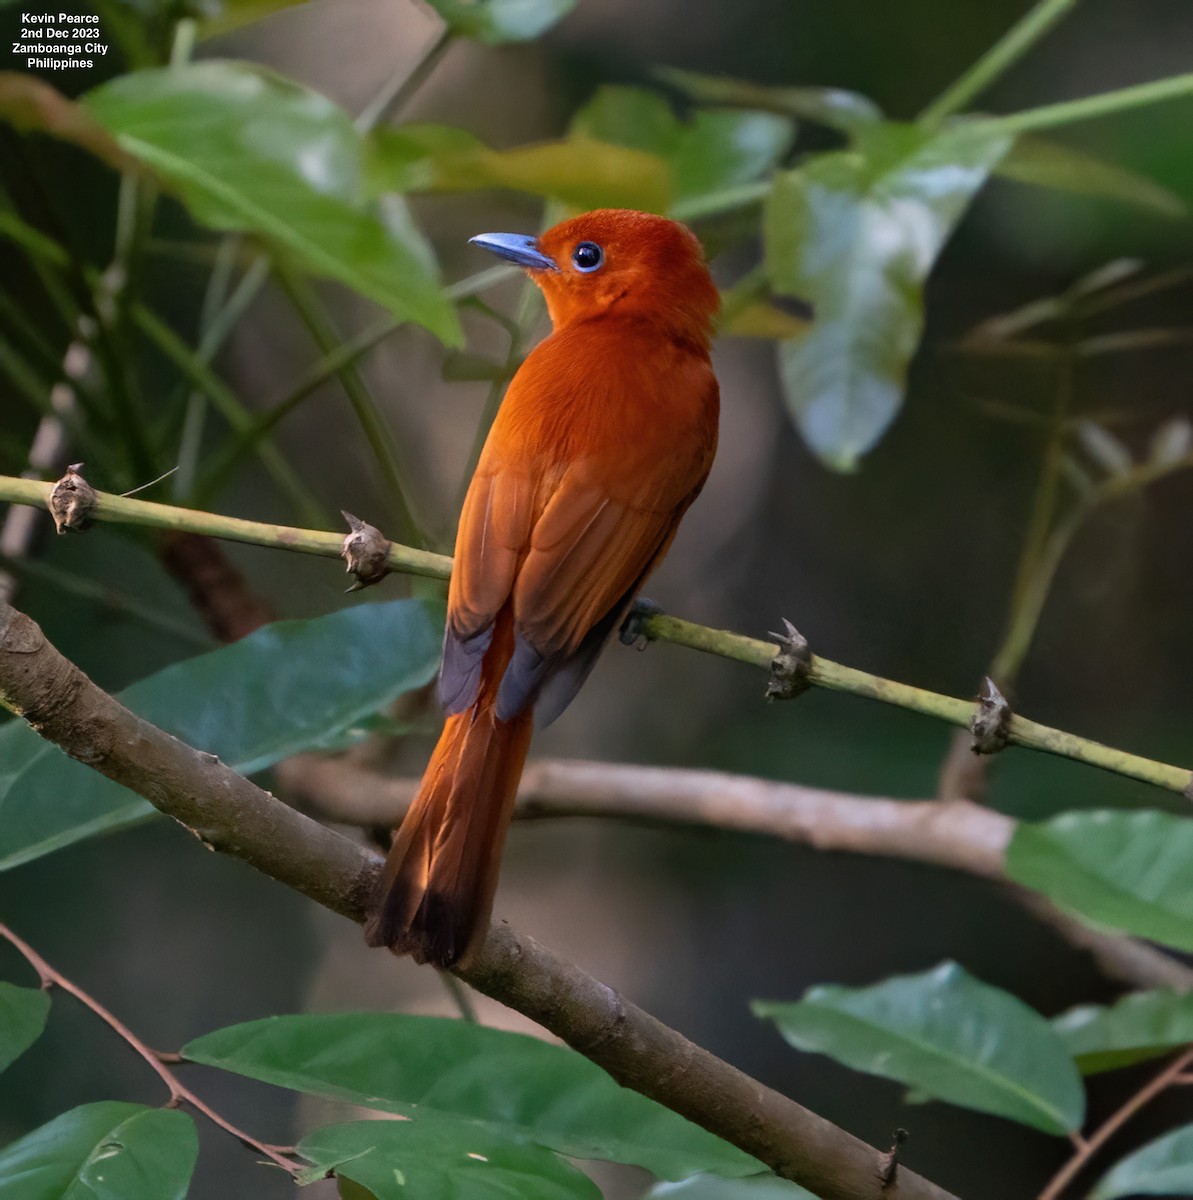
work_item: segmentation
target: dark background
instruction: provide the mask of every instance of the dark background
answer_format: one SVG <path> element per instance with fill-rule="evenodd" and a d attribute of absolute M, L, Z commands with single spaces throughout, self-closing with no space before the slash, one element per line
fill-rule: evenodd
<path fill-rule="evenodd" d="M 803 447 L 783 411 L 768 343 L 723 339 L 715 357 L 723 392 L 722 447 L 712 479 L 647 593 L 675 614 L 760 636 L 788 616 L 826 657 L 950 694 L 972 695 L 998 641 L 1042 442 L 1037 430 L 992 420 L 975 399 L 1049 402 L 1047 370 L 958 357 L 949 344 L 977 321 L 1056 291 L 1113 257 L 1141 256 L 1154 271 L 1189 261 L 1193 226 L 1120 205 L 996 181 L 980 197 L 933 274 L 926 295 L 927 328 L 902 417 L 856 475 L 830 474 Z M 864 984 L 953 958 L 1047 1013 L 1112 994 L 1088 962 L 992 886 L 940 870 L 822 853 L 743 836 L 570 820 L 514 828 L 496 911 L 732 1062 L 870 1141 L 885 1145 L 896 1125 L 910 1129 L 909 1164 L 971 1200 L 1033 1195 L 1068 1151 L 1061 1141 L 945 1105 L 906 1106 L 899 1088 L 789 1050 L 747 1011 L 750 998 L 793 999 L 814 982 Z M 160 822 L 34 862 L 0 879 L 3 918 L 154 1045 L 167 1049 L 223 1024 L 276 1012 L 370 1007 L 452 1011 L 434 975 L 365 951 L 358 931 L 238 865 L 201 852 L 185 832 Z M 1025 10 L 1021 1 L 735 0 L 734 4 L 581 0 L 577 10 L 537 44 L 497 49 L 456 45 L 413 105 L 411 117 L 461 124 L 499 147 L 555 135 L 600 82 L 640 82 L 660 63 L 770 83 L 836 85 L 868 93 L 893 117 L 912 117 Z M 879 795 L 928 797 L 949 739 L 945 726 L 851 697 L 814 692 L 791 704 L 766 707 L 758 671 L 663 644 L 638 655 L 615 644 L 568 715 L 536 741 L 536 753 L 721 768 Z M 1188 761 L 1192 478 L 1179 477 L 1104 513 L 1083 532 L 1062 567 L 1016 695 L 1029 716 L 1168 761 Z M 1187 70 L 1193 14 L 1185 0 L 1090 0 L 980 101 L 986 111 L 1006 112 Z M 277 67 L 356 111 L 433 33 L 432 19 L 400 0 L 336 0 L 285 12 L 246 32 L 203 45 L 202 55 L 244 56 Z M 386 340 L 365 366 L 415 474 L 411 486 L 420 514 L 449 549 L 456 497 L 486 385 L 441 382 L 437 344 L 417 330 Z M 158 1082 L 88 1015 L 58 995 L 47 1036 L 0 1080 L 0 1142 L 91 1098 L 160 1099 Z M 195 648 L 33 578 L 19 601 L 101 685 L 116 688 Z M 385 525 L 384 493 L 341 393 L 330 384 L 281 428 L 281 444 L 324 501 Z M 1137 446 L 1163 416 L 1191 414 L 1188 348 L 1100 358 L 1078 377 L 1081 407 L 1125 417 L 1121 436 Z M 1188 100 L 1066 129 L 1057 139 L 1141 170 L 1193 202 Z M 1029 817 L 1091 804 L 1166 804 L 1164 795 L 1082 767 L 1013 750 L 997 762 L 990 803 Z M 123 589 L 201 632 L 183 594 L 134 535 L 107 526 L 84 537 L 45 540 L 42 562 Z M 219 365 L 241 397 L 265 397 L 313 351 L 280 298 L 268 292 L 251 311 Z M 423 199 L 415 207 L 452 280 L 483 266 L 465 239 L 481 229 L 535 230 L 540 207 L 528 198 L 488 195 Z M 337 564 L 233 545 L 227 551 L 282 617 L 320 614 L 345 603 Z M 42 140 L 26 144 L 83 244 L 102 262 L 110 236 L 114 189 L 110 173 Z M 331 1113 L 272 1090 L 188 1067 L 204 1097 L 261 1136 L 284 1143 Z M 231 1140 L 206 1128 L 194 1198 L 289 1193 Z M 1193 284 L 1108 315 L 1098 329 L 1190 326 Z M 19 473 L 33 425 L 26 410 L 0 392 L 0 470 Z M 218 504 L 237 516 L 294 519 L 250 472 Z M 159 302 L 184 322 L 205 284 L 199 269 L 161 274 Z M 33 310 L 42 302 L 8 246 L 0 247 L 0 281 Z M 345 330 L 369 320 L 366 302 L 329 290 Z M 1119 1076 L 1092 1085 L 1095 1116 L 1132 1082 Z M 638 1195 L 642 1180 L 626 1170 L 601 1176 L 613 1195 Z M 408 581 L 393 576 L 364 600 L 403 595 Z M 520 1017 L 484 1007 L 485 1019 L 521 1028 Z M 4 977 L 27 983 L 26 970 L 7 955 Z M 723 285 L 749 261 L 716 264 Z M 67 90 L 81 86 L 79 71 L 52 80 Z M 22 164 L 9 154 L 0 163 L 11 180 Z"/>

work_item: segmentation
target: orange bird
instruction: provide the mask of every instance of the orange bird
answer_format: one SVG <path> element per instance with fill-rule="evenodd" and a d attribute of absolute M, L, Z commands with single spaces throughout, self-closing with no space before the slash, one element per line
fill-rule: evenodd
<path fill-rule="evenodd" d="M 645 581 L 669 548 L 683 514 L 702 489 L 716 450 L 719 395 L 709 356 L 711 325 L 720 301 L 694 234 L 673 220 L 628 210 L 599 210 L 562 222 L 540 236 L 481 234 L 471 242 L 525 268 L 544 294 L 554 329 L 517 370 L 491 429 L 460 515 L 438 694 L 448 718 L 412 806 L 396 834 L 366 931 L 368 941 L 446 968 L 475 949 L 487 927 L 505 837 L 534 724 L 547 725 L 569 704 Z"/>

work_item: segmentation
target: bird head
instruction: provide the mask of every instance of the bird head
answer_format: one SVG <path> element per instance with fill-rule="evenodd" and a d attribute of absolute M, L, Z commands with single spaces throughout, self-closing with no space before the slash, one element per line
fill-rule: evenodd
<path fill-rule="evenodd" d="M 577 322 L 613 315 L 630 317 L 661 325 L 669 334 L 708 341 L 720 298 L 706 267 L 700 242 L 684 225 L 660 216 L 629 210 L 603 208 L 561 222 L 538 237 L 496 233 L 477 235 L 471 242 L 525 268 L 531 278 L 542 289 L 554 327 L 559 330 Z"/>

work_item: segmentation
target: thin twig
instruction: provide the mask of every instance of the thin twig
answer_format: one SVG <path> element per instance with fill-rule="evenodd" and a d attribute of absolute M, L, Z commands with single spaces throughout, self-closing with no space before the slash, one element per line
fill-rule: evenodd
<path fill-rule="evenodd" d="M 279 526 L 99 493 L 93 519 L 193 532 L 225 539 L 336 558 L 341 555 L 343 534 Z M 1080 762 L 1182 794 L 1193 782 L 1191 770 L 1136 755 L 1015 715 L 1009 720 L 1008 737 L 1012 743 Z M 815 655 L 810 660 L 807 677 L 811 685 L 873 699 L 963 727 L 968 727 L 974 712 L 974 701 L 952 697 L 874 675 Z M 663 613 L 641 618 L 641 633 L 650 638 L 714 654 L 768 670 L 779 650 L 774 643 L 699 625 Z M 448 578 L 452 564 L 448 557 L 392 543 L 389 561 L 390 570 L 435 578 Z M 0 475 L 0 500 L 45 507 L 52 484 Z"/>
<path fill-rule="evenodd" d="M 1057 1200 L 1068 1186 L 1104 1144 L 1134 1115 L 1174 1083 L 1179 1082 L 1183 1073 L 1193 1062 L 1193 1047 L 1189 1047 L 1113 1113 L 1077 1150 L 1067 1163 L 1055 1175 L 1040 1194 L 1037 1200 Z"/>
<path fill-rule="evenodd" d="M 540 758 L 529 762 L 520 782 L 515 813 L 519 819 L 586 817 L 714 828 L 771 837 L 825 851 L 888 857 L 942 867 L 1008 885 L 1004 854 L 1016 827 L 1012 818 L 964 799 L 914 800 L 858 795 L 716 771 Z M 304 754 L 279 765 L 276 772 L 286 800 L 325 820 L 367 827 L 397 826 L 417 790 L 418 780 L 382 776 L 347 759 Z M 1106 976 L 1138 988 L 1170 987 L 1183 992 L 1193 990 L 1193 972 L 1178 960 L 1144 942 L 1087 926 L 1036 893 L 1012 886 L 1010 894 L 1075 947 L 1088 953 Z"/>
<path fill-rule="evenodd" d="M 179 1056 L 160 1053 L 152 1049 L 97 1000 L 55 969 L 34 949 L 4 924 L 0 924 L 0 937 L 9 942 L 30 964 L 38 974 L 43 988 L 57 987 L 72 996 L 95 1014 L 126 1042 L 159 1077 L 170 1091 L 167 1108 L 186 1103 L 243 1144 L 263 1155 L 293 1176 L 303 1169 L 302 1165 L 284 1154 L 281 1147 L 262 1142 L 222 1117 L 182 1083 L 166 1065 L 166 1061 L 181 1061 Z"/>
<path fill-rule="evenodd" d="M 925 125 L 935 125 L 965 107 L 1017 61 L 1076 6 L 1077 0 L 1039 0 L 1036 5 L 939 97 L 919 115 L 918 122 Z"/>

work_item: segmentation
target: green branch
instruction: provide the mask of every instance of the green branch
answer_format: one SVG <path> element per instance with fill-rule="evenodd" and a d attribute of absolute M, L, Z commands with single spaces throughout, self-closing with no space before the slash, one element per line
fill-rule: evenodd
<path fill-rule="evenodd" d="M 99 520 L 201 534 L 217 538 L 330 557 L 339 557 L 344 534 L 284 527 L 100 493 L 93 517 Z M 1193 786 L 1193 774 L 1187 769 L 1145 758 L 1013 715 L 1007 731 L 1011 743 L 1085 763 L 1180 794 Z M 876 700 L 967 728 L 975 712 L 975 701 L 951 697 L 887 679 L 816 656 L 811 659 L 808 676 L 810 684 Z M 651 638 L 707 652 L 769 670 L 778 651 L 776 644 L 706 627 L 662 613 L 642 619 L 642 631 Z M 394 571 L 433 578 L 448 578 L 452 564 L 448 557 L 399 545 L 390 545 L 389 566 Z M 52 484 L 0 475 L 0 501 L 45 507 Z"/>
<path fill-rule="evenodd" d="M 1182 97 L 1193 96 L 1193 72 L 1081 98 L 1076 100 L 1051 104 L 1000 117 L 987 118 L 984 123 L 986 128 L 1016 134 L 1054 128 L 1071 123 L 1115 114 L 1135 108 Z"/>
<path fill-rule="evenodd" d="M 954 83 L 920 114 L 918 122 L 924 125 L 935 125 L 965 107 L 1025 54 L 1075 6 L 1078 0 L 1041 0 Z"/>

